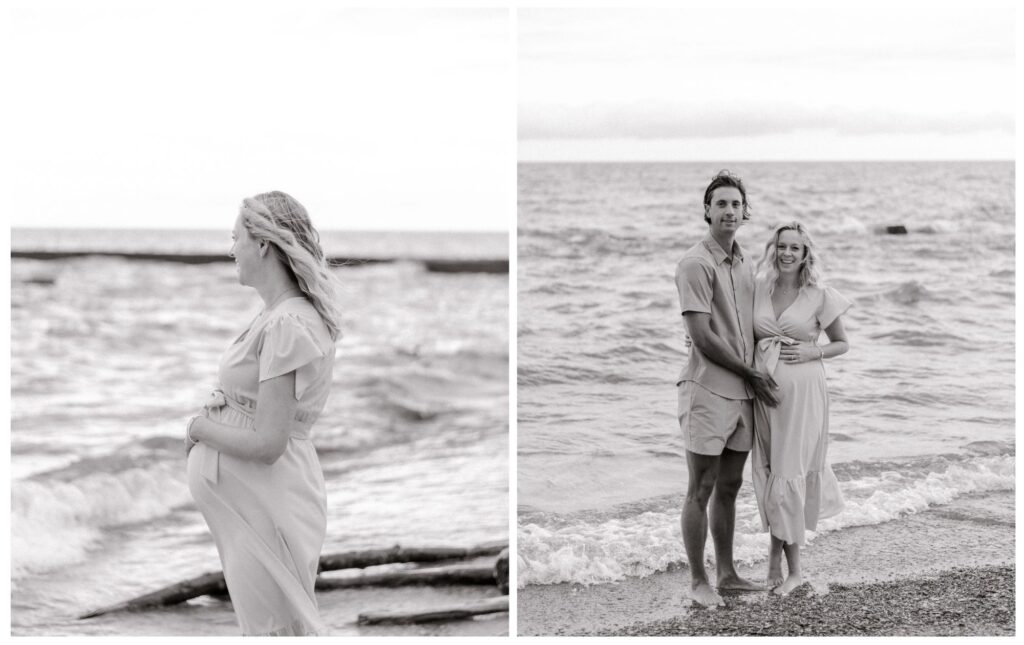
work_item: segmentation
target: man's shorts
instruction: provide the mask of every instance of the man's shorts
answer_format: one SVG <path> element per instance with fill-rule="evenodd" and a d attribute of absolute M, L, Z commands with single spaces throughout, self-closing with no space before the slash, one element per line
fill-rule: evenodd
<path fill-rule="evenodd" d="M 719 396 L 692 381 L 684 381 L 678 384 L 678 418 L 686 449 L 697 454 L 708 455 L 721 455 L 724 448 L 740 452 L 751 451 L 753 436 L 753 408 L 751 399 L 730 399 Z"/>

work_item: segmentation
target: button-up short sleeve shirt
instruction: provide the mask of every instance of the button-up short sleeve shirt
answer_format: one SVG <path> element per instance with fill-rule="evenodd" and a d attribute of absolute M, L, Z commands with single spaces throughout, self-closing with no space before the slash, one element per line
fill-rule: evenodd
<path fill-rule="evenodd" d="M 754 342 L 753 333 L 753 270 L 738 244 L 734 241 L 732 258 L 727 254 L 710 234 L 699 243 L 688 250 L 678 264 L 675 277 L 682 313 L 695 312 L 710 314 L 712 330 L 748 365 L 753 365 Z M 713 362 L 702 354 L 696 344 L 691 344 L 688 359 L 676 382 L 692 381 L 720 396 L 733 399 L 750 399 L 754 394 L 741 376 Z"/>

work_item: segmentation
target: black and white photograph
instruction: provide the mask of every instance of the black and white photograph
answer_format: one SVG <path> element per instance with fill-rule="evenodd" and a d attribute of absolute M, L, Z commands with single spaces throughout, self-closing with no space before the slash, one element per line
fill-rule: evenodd
<path fill-rule="evenodd" d="M 4 141 L 14 199 L 5 210 L 10 230 L 10 627 L 13 636 L 509 636 L 509 233 L 514 217 L 514 85 L 510 8 L 354 8 L 330 2 L 46 2 L 5 4 L 7 120 Z"/>
<path fill-rule="evenodd" d="M 517 14 L 518 195 L 517 212 L 516 632 L 520 636 L 1008 636 L 1015 634 L 1015 12 L 1008 4 L 840 3 L 710 3 L 671 9 L 520 9 Z"/>

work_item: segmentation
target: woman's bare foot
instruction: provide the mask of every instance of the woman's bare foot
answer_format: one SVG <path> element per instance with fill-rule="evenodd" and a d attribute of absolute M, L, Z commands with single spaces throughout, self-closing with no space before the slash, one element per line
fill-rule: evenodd
<path fill-rule="evenodd" d="M 800 586 L 803 582 L 802 576 L 798 573 L 794 574 L 790 574 L 783 583 L 774 589 L 774 593 L 780 595 L 786 595 Z"/>
<path fill-rule="evenodd" d="M 772 535 L 768 563 L 768 572 L 766 580 L 766 586 L 770 589 L 774 589 L 779 586 L 784 582 L 784 578 L 782 570 L 783 541 Z"/>
<path fill-rule="evenodd" d="M 706 582 L 699 582 L 696 586 L 692 587 L 690 594 L 692 601 L 705 607 L 710 607 L 725 606 L 724 601 L 718 593 Z"/>
<path fill-rule="evenodd" d="M 761 585 L 742 578 L 735 573 L 719 578 L 717 582 L 718 590 L 739 591 L 766 591 L 765 587 Z"/>

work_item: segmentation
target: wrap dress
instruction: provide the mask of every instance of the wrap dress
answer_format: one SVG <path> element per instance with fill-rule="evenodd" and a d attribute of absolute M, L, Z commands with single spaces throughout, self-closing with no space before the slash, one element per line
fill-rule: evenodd
<path fill-rule="evenodd" d="M 329 393 L 335 353 L 333 339 L 315 308 L 303 297 L 286 299 L 259 315 L 222 356 L 218 370 L 219 386 L 227 405 L 207 411 L 211 420 L 238 428 L 238 432 L 253 432 L 259 382 L 294 371 L 298 407 L 284 454 L 272 464 L 246 460 L 215 450 L 202 442 L 193 447 L 188 457 L 188 480 L 190 492 L 208 524 L 217 547 L 234 610 L 244 635 L 315 635 L 323 632 L 314 592 L 318 563 L 326 531 L 326 495 L 322 471 L 309 432 L 322 410 Z"/>
<path fill-rule="evenodd" d="M 832 288 L 815 286 L 802 287 L 794 302 L 777 317 L 772 306 L 769 284 L 762 279 L 755 283 L 754 311 L 755 367 L 773 376 L 778 386 L 779 405 L 773 408 L 754 399 L 755 436 L 752 451 L 753 483 L 763 530 L 788 543 L 804 545 L 806 530 L 815 530 L 818 520 L 833 516 L 842 511 L 843 503 L 838 482 L 827 460 L 829 401 L 823 360 L 817 359 L 801 363 L 789 363 L 779 360 L 782 345 L 798 341 L 816 342 L 821 332 L 851 307 L 851 302 Z"/>

